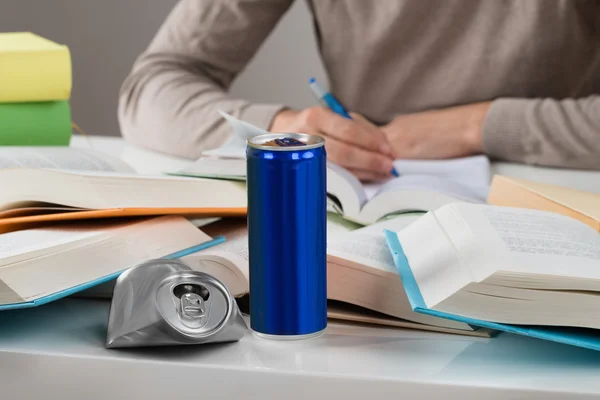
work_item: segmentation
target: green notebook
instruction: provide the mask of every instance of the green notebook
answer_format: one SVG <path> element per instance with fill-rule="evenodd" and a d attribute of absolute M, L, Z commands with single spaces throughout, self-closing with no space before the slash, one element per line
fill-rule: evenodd
<path fill-rule="evenodd" d="M 0 146 L 66 146 L 70 144 L 71 131 L 71 114 L 68 100 L 49 102 L 0 103 Z"/>

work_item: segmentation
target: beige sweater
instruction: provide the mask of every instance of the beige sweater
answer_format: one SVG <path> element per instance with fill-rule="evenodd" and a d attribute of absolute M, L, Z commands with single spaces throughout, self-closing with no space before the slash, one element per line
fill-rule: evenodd
<path fill-rule="evenodd" d="M 484 124 L 483 137 L 485 152 L 494 158 L 536 164 L 600 169 L 600 2 L 593 0 L 429 0 L 313 0 L 309 2 L 324 64 L 329 76 L 331 91 L 349 108 L 380 124 L 390 121 L 395 115 L 489 100 L 494 101 Z M 119 117 L 124 137 L 133 143 L 155 150 L 189 158 L 197 158 L 202 150 L 219 146 L 230 136 L 229 128 L 216 111 L 221 109 L 266 129 L 283 104 L 255 104 L 228 95 L 227 91 L 232 81 L 245 66 L 294 0 L 180 0 L 148 48 L 139 58 L 123 85 L 120 96 Z"/>

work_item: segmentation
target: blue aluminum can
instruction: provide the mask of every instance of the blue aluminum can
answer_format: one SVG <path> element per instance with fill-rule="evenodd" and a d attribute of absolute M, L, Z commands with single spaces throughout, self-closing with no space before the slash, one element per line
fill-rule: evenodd
<path fill-rule="evenodd" d="M 247 154 L 247 174 L 251 329 L 260 336 L 275 339 L 300 339 L 319 335 L 327 326 L 326 217 L 326 154 L 323 137 L 305 134 L 267 134 L 248 139 Z"/>

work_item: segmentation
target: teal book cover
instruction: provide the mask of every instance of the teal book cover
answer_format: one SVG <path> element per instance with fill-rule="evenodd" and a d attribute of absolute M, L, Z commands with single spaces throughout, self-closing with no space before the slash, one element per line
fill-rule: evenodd
<path fill-rule="evenodd" d="M 398 239 L 397 233 L 386 230 L 385 235 L 387 242 L 403 284 L 404 288 L 413 310 L 419 313 L 466 323 L 472 325 L 491 329 L 570 345 L 600 351 L 600 331 L 591 329 L 564 327 L 538 326 L 516 325 L 491 322 L 466 317 L 430 309 L 426 306 L 415 278 L 413 274 L 407 258 Z"/>

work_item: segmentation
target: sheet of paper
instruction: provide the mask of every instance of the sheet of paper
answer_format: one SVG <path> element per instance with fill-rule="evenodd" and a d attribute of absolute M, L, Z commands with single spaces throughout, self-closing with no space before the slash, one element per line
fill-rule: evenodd
<path fill-rule="evenodd" d="M 9 168 L 34 168 L 55 169 L 77 171 L 112 172 L 119 172 L 130 173 L 135 171 L 125 163 L 117 158 L 96 150 L 86 149 L 79 149 L 67 147 L 0 147 L 0 169 Z"/>
<path fill-rule="evenodd" d="M 219 148 L 202 152 L 204 156 L 208 156 L 224 158 L 234 158 L 245 159 L 246 145 L 246 140 L 255 136 L 269 133 L 268 131 L 264 130 L 230 115 L 224 112 L 220 111 L 220 115 L 224 117 L 228 121 L 232 128 L 233 134 L 229 141 Z"/>

